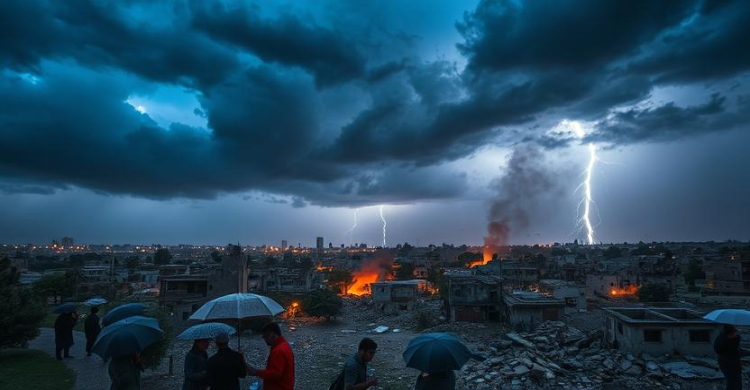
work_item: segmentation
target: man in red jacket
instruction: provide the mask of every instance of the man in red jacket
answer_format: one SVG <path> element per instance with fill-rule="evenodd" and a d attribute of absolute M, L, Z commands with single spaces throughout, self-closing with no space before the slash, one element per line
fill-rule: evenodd
<path fill-rule="evenodd" d="M 266 369 L 258 369 L 254 367 L 249 367 L 249 374 L 263 379 L 263 390 L 293 390 L 295 378 L 294 357 L 290 345 L 281 335 L 280 329 L 278 324 L 273 322 L 264 326 L 262 330 L 262 336 L 267 345 L 271 347 L 269 355 Z"/>

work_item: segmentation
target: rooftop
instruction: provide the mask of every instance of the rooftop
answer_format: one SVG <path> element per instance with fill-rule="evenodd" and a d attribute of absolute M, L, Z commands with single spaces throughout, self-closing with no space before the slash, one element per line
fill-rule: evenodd
<path fill-rule="evenodd" d="M 603 308 L 605 315 L 613 316 L 624 322 L 632 324 L 661 324 L 665 325 L 674 324 L 713 324 L 719 326 L 720 324 L 705 320 L 702 317 L 699 313 L 689 309 L 681 308 L 658 308 L 654 307 L 644 308 L 635 308 L 617 307 L 615 308 Z"/>

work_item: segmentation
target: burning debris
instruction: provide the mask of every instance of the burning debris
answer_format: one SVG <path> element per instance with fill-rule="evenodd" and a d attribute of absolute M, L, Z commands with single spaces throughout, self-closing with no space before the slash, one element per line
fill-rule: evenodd
<path fill-rule="evenodd" d="M 388 256 L 384 253 L 375 259 L 364 262 L 359 270 L 354 272 L 351 286 L 348 287 L 346 293 L 350 295 L 362 296 L 371 294 L 370 284 L 381 281 L 393 280 L 393 275 L 392 271 L 394 259 Z"/>
<path fill-rule="evenodd" d="M 623 288 L 619 288 L 615 287 L 608 292 L 611 297 L 632 297 L 638 294 L 639 288 L 634 285 L 630 285 Z"/>

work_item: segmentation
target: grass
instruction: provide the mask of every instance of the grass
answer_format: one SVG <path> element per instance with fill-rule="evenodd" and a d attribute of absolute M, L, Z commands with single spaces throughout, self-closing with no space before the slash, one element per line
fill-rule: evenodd
<path fill-rule="evenodd" d="M 4 390 L 24 390 L 28 389 L 41 390 L 70 390 L 74 389 L 76 378 L 75 372 L 65 366 L 65 364 L 55 359 L 42 351 L 22 349 L 8 349 L 0 352 L 0 388 Z"/>

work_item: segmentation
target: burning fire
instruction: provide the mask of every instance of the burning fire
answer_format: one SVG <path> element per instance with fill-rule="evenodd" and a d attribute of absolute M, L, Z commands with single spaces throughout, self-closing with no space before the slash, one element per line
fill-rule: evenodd
<path fill-rule="evenodd" d="M 300 309 L 300 305 L 299 302 L 295 301 L 290 304 L 288 309 L 287 310 L 286 314 L 288 318 L 292 318 L 299 314 Z"/>
<path fill-rule="evenodd" d="M 331 271 L 332 269 L 332 267 L 325 267 L 321 264 L 318 264 L 316 268 L 319 271 Z"/>
<path fill-rule="evenodd" d="M 634 285 L 630 285 L 624 288 L 617 288 L 613 287 L 609 292 L 610 296 L 615 297 L 619 297 L 632 296 L 638 293 L 638 287 Z"/>
<path fill-rule="evenodd" d="M 360 296 L 370 294 L 371 292 L 370 284 L 381 281 L 389 280 L 393 280 L 393 276 L 391 272 L 393 260 L 391 259 L 381 259 L 365 263 L 360 270 L 355 272 L 353 276 L 353 282 L 347 289 L 347 294 Z"/>

